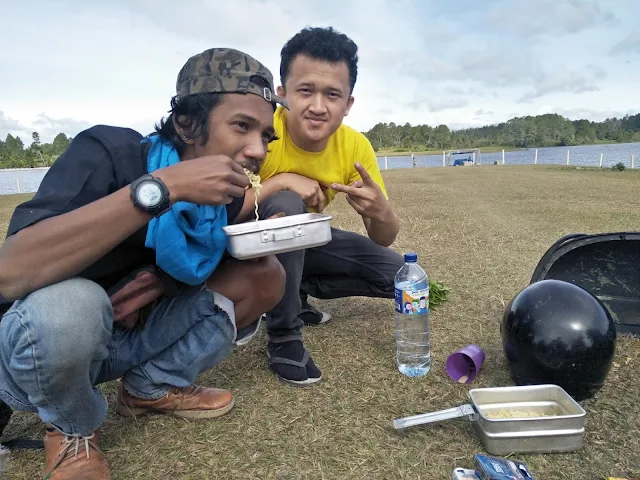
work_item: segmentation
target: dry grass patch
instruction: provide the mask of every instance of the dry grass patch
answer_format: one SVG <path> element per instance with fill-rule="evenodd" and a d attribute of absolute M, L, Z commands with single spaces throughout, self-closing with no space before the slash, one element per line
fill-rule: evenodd
<path fill-rule="evenodd" d="M 390 194 L 402 220 L 402 231 L 394 247 L 400 251 L 415 250 L 430 276 L 451 288 L 450 299 L 432 314 L 433 372 L 420 379 L 403 378 L 394 367 L 393 302 L 368 299 L 346 299 L 317 303 L 331 311 L 335 319 L 325 326 L 304 329 L 305 340 L 324 376 L 322 384 L 309 389 L 297 389 L 278 382 L 267 368 L 264 334 L 253 343 L 233 353 L 230 359 L 201 377 L 201 383 L 232 389 L 237 405 L 229 415 L 214 421 L 190 422 L 169 417 L 144 417 L 131 421 L 110 413 L 104 430 L 104 446 L 113 467 L 114 478 L 139 479 L 171 478 L 190 479 L 347 479 L 446 479 L 455 466 L 471 466 L 473 454 L 483 451 L 467 420 L 454 420 L 397 433 L 390 422 L 397 417 L 452 407 L 467 402 L 468 386 L 453 383 L 443 370 L 446 355 L 467 343 L 479 343 L 487 353 L 484 369 L 471 387 L 512 385 L 502 353 L 498 327 L 505 305 L 528 282 L 539 259 L 555 240 L 566 233 L 640 230 L 640 212 L 637 201 L 640 172 L 554 167 L 540 165 L 413 169 L 383 172 Z M 583 403 L 588 413 L 585 447 L 578 453 L 547 455 L 515 455 L 527 462 L 539 479 L 595 479 L 609 476 L 640 476 L 640 385 L 637 372 L 640 361 L 640 340 L 621 336 L 612 373 L 596 398 Z M 6 479 L 36 479 L 44 460 L 40 452 L 16 452 Z M 363 231 L 361 220 L 340 199 L 330 208 L 335 226 Z M 8 428 L 7 435 L 44 433 L 37 417 L 18 413 Z M 0 199 L 0 214 L 6 225 L 15 197 Z M 103 386 L 113 400 L 115 384 Z"/>

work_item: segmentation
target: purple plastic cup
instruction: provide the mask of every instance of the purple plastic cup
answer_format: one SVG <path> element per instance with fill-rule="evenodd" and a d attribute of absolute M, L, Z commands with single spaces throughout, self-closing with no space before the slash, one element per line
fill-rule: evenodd
<path fill-rule="evenodd" d="M 446 363 L 446 370 L 449 375 L 455 382 L 467 384 L 473 381 L 477 376 L 485 360 L 485 354 L 482 348 L 477 345 L 470 344 L 455 352 L 448 356 Z"/>

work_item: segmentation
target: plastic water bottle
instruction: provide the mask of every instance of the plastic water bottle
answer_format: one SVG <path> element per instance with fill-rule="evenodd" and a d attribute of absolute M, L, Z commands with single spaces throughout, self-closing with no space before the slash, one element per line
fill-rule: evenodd
<path fill-rule="evenodd" d="M 430 347 L 429 301 L 429 279 L 427 274 L 417 262 L 417 253 L 405 253 L 405 264 L 397 273 L 395 277 L 395 296 L 396 312 L 395 316 L 396 332 L 396 361 L 398 369 L 401 373 L 411 377 L 421 376 L 427 374 L 431 368 Z"/>

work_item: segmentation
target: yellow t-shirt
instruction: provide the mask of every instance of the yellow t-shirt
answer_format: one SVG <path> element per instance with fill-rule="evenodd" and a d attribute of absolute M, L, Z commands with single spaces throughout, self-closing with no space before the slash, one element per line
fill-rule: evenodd
<path fill-rule="evenodd" d="M 327 147 L 321 152 L 309 152 L 301 149 L 294 144 L 287 132 L 285 119 L 286 111 L 283 107 L 279 107 L 274 114 L 274 128 L 279 139 L 270 143 L 268 153 L 260 169 L 259 174 L 262 181 L 281 173 L 295 173 L 316 180 L 322 185 L 328 186 L 333 183 L 338 183 L 350 185 L 361 177 L 353 164 L 360 162 L 372 178 L 380 187 L 385 197 L 388 197 L 380 171 L 375 152 L 366 136 L 350 127 L 342 124 L 329 140 Z M 329 188 L 324 191 L 327 206 L 333 199 L 338 192 Z"/>

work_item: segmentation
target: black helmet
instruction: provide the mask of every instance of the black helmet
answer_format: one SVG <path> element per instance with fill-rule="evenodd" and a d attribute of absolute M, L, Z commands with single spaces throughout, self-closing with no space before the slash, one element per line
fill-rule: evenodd
<path fill-rule="evenodd" d="M 547 383 L 559 385 L 578 401 L 592 397 L 602 387 L 610 369 L 615 351 L 616 335 L 615 325 L 609 313 L 600 300 L 583 288 L 567 282 L 549 279 L 536 282 L 524 288 L 514 297 L 506 308 L 500 328 L 503 346 L 512 378 L 517 385 L 543 384 Z"/>

